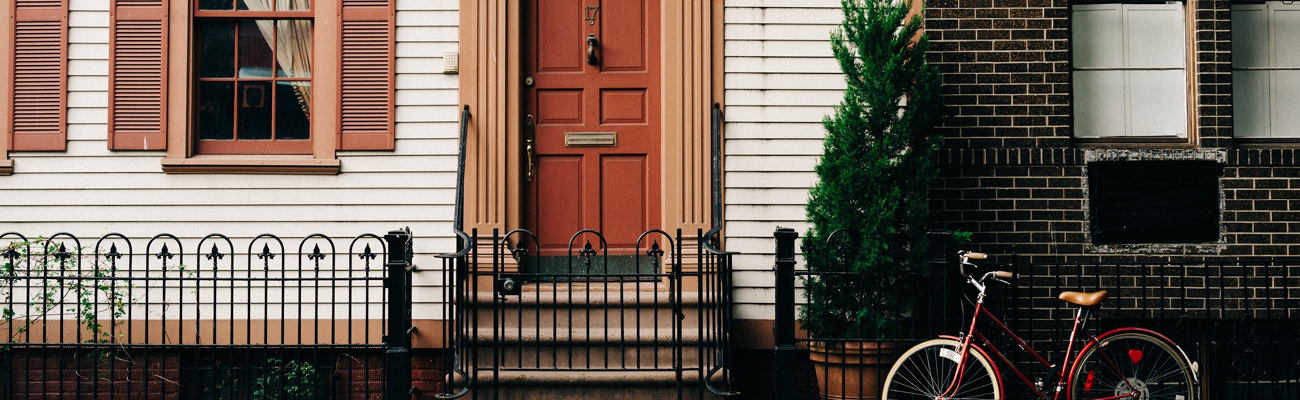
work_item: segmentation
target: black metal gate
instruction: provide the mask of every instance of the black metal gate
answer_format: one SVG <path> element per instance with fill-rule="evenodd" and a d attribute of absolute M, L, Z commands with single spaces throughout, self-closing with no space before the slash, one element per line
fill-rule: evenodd
<path fill-rule="evenodd" d="M 200 238 L 181 238 L 167 233 L 139 240 L 112 233 L 87 244 L 65 232 L 46 238 L 30 238 L 17 233 L 0 234 L 0 333 L 6 334 L 0 348 L 0 395 L 7 399 L 49 398 L 162 399 L 272 399 L 377 398 L 387 393 L 410 391 L 409 356 L 401 367 L 409 338 L 404 330 L 392 337 L 390 324 L 410 326 L 409 284 L 411 237 L 408 231 L 394 231 L 385 236 L 367 234 L 339 242 L 318 233 L 291 244 L 270 234 L 239 242 L 218 233 Z M 386 359 L 398 366 L 396 370 L 385 369 Z"/>
<path fill-rule="evenodd" d="M 641 379 L 670 379 L 680 397 L 691 392 L 728 394 L 730 381 L 731 253 L 721 252 L 703 240 L 684 238 L 681 232 L 647 231 L 640 236 L 633 254 L 611 254 L 601 233 L 587 229 L 573 235 L 566 255 L 540 256 L 536 236 L 522 229 L 480 237 L 476 230 L 464 242 L 478 244 L 447 258 L 445 271 L 459 271 L 450 278 L 448 315 L 454 315 L 448 346 L 456 349 L 453 368 L 461 376 L 445 381 L 444 397 L 463 395 L 473 387 L 475 395 L 494 396 L 511 385 L 545 384 L 522 379 L 547 379 L 547 374 L 560 374 L 571 380 L 585 373 L 616 371 L 643 374 Z M 709 237 L 701 230 L 695 237 Z"/>

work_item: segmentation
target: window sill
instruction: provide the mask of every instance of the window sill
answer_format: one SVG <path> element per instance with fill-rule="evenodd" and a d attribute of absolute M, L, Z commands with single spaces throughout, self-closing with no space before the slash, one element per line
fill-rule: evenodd
<path fill-rule="evenodd" d="M 183 159 L 177 158 L 163 158 L 162 163 L 163 172 L 170 174 L 289 174 L 312 175 L 335 175 L 339 173 L 341 164 L 338 159 L 316 159 L 309 156 L 302 157 L 290 156 L 253 156 L 197 156 Z"/>
<path fill-rule="evenodd" d="M 0 159 L 0 176 L 7 176 L 12 175 L 14 166 L 13 160 L 9 159 Z"/>

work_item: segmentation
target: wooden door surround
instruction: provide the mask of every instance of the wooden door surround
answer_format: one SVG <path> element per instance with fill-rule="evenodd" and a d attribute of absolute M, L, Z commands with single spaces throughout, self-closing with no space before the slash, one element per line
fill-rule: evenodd
<path fill-rule="evenodd" d="M 523 227 L 526 183 L 522 135 L 526 103 L 523 24 L 526 2 L 522 0 L 460 0 L 460 99 L 472 112 L 467 141 L 465 192 L 465 228 L 489 232 L 495 228 L 503 231 Z M 687 232 L 710 228 L 710 135 L 711 105 L 722 100 L 722 2 L 701 0 L 659 0 L 659 58 L 648 62 L 659 63 L 661 74 L 659 109 L 661 174 L 659 218 L 660 228 L 670 231 L 680 228 Z M 604 0 L 582 0 L 595 5 Z M 571 11 L 576 15 L 584 12 L 582 8 Z"/>

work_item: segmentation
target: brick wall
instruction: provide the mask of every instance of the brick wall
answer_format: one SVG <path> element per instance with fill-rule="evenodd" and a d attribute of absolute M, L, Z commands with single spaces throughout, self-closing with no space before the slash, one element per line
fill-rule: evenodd
<path fill-rule="evenodd" d="M 133 349 L 117 351 L 103 359 L 93 349 L 63 350 L 51 349 L 19 349 L 0 352 L 0 397 L 16 399 L 70 398 L 134 398 L 145 396 L 151 399 L 192 399 L 245 397 L 257 389 L 258 380 L 272 373 L 263 362 L 268 358 L 307 360 L 323 374 L 317 393 L 331 398 L 350 399 L 383 399 L 385 381 L 384 356 L 383 351 L 367 350 L 323 352 L 318 354 L 292 349 L 253 352 L 204 349 Z M 412 382 L 418 394 L 412 398 L 432 398 L 441 387 L 443 378 L 441 351 L 434 349 L 417 349 L 412 356 Z"/>
<path fill-rule="evenodd" d="M 1196 2 L 1189 55 L 1194 61 L 1195 142 L 1194 146 L 1137 144 L 1102 147 L 1077 144 L 1071 139 L 1071 79 L 1069 57 L 1070 22 L 1068 0 L 927 0 L 926 29 L 933 42 L 928 59 L 942 72 L 945 96 L 951 116 L 941 129 L 945 139 L 940 159 L 941 179 L 932 195 L 933 214 L 938 226 L 975 232 L 973 245 L 992 254 L 1007 254 L 1013 250 L 1037 262 L 1139 259 L 1210 258 L 1225 256 L 1300 256 L 1300 154 L 1293 149 L 1236 149 L 1232 137 L 1230 2 L 1218 0 Z M 1128 251 L 1100 251 L 1089 243 L 1087 209 L 1087 151 L 1104 152 L 1113 147 L 1152 154 L 1158 159 L 1172 152 L 1222 151 L 1222 242 L 1215 246 L 1137 246 Z"/>

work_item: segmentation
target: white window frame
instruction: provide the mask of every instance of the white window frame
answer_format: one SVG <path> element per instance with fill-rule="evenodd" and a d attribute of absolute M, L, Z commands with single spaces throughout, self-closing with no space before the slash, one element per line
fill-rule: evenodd
<path fill-rule="evenodd" d="M 1232 5 L 1233 105 L 1235 139 L 1244 144 L 1259 143 L 1300 142 L 1300 49 L 1294 41 L 1279 37 L 1278 15 L 1285 12 L 1292 19 L 1300 22 L 1300 3 L 1287 4 L 1283 1 L 1263 1 L 1265 2 Z M 1247 31 L 1248 13 L 1262 13 L 1263 31 Z M 1290 31 L 1283 33 L 1300 37 L 1300 23 L 1280 27 Z M 1251 45 L 1264 47 L 1251 49 Z"/>
<path fill-rule="evenodd" d="M 1190 64 L 1188 6 L 1184 1 L 1170 2 L 1114 2 L 1073 4 L 1071 9 L 1072 33 L 1070 42 L 1072 47 L 1071 71 L 1074 137 L 1082 142 L 1157 142 L 1190 143 L 1194 111 L 1191 102 Z M 1141 45 L 1155 42 L 1142 32 L 1132 31 L 1152 26 L 1129 18 L 1135 13 L 1147 11 L 1169 11 L 1176 6 L 1178 12 L 1177 29 L 1168 31 L 1163 39 L 1166 43 L 1176 42 L 1179 48 L 1160 47 L 1142 50 Z M 1081 13 L 1109 11 L 1117 14 L 1119 25 L 1098 35 L 1091 27 L 1085 26 Z M 1141 87 L 1161 80 L 1170 85 L 1177 81 L 1177 87 Z M 1159 110 L 1168 110 L 1163 119 L 1142 119 Z M 1097 107 L 1114 107 L 1107 116 L 1093 114 Z M 1083 58 L 1107 52 L 1106 46 L 1114 46 L 1116 52 L 1094 59 Z M 1180 52 L 1181 57 L 1169 55 Z"/>

